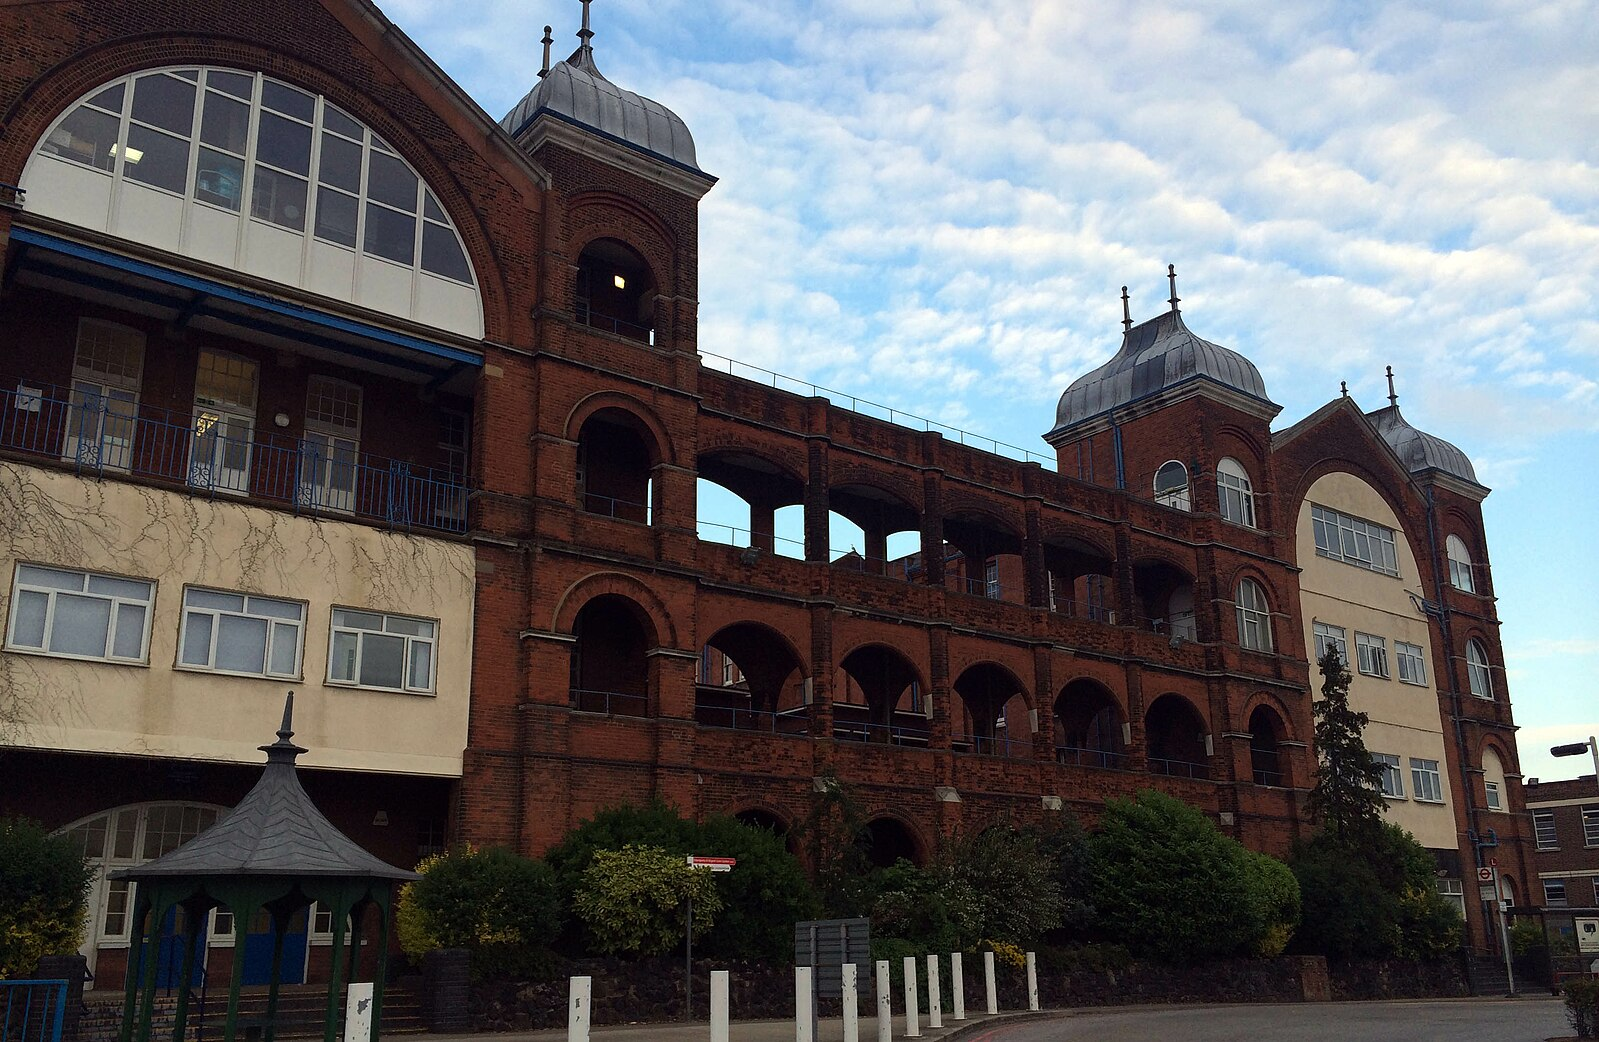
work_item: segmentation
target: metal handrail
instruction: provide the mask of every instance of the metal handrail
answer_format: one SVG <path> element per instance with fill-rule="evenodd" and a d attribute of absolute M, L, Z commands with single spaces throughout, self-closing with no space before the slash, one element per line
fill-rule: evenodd
<path fill-rule="evenodd" d="M 1175 777 L 1183 777 L 1200 780 L 1208 780 L 1210 776 L 1209 764 L 1150 757 L 1147 761 L 1149 773 Z"/>
<path fill-rule="evenodd" d="M 569 692 L 569 702 L 572 709 L 579 712 L 642 718 L 648 717 L 648 695 L 588 689 L 571 688 Z"/>
<path fill-rule="evenodd" d="M 1012 739 L 1008 737 L 999 738 L 991 736 L 973 735 L 960 735 L 952 738 L 952 747 L 960 751 L 968 751 L 978 755 L 995 756 L 1009 758 L 1025 757 L 1031 753 L 1033 743 L 1028 739 Z"/>
<path fill-rule="evenodd" d="M 775 712 L 728 706 L 717 706 L 697 702 L 695 709 L 696 723 L 706 728 L 749 731 L 787 735 L 804 735 L 809 733 L 809 707 L 803 706 Z"/>
<path fill-rule="evenodd" d="M 1083 747 L 1055 746 L 1055 757 L 1057 762 L 1066 765 L 1087 766 L 1108 769 L 1125 769 L 1128 759 L 1127 753 Z"/>
<path fill-rule="evenodd" d="M 586 491 L 582 494 L 584 511 L 588 513 L 647 524 L 649 520 L 649 507 L 646 503 L 592 493 Z"/>
<path fill-rule="evenodd" d="M 907 747 L 925 747 L 929 742 L 930 734 L 926 728 L 895 724 L 884 724 L 859 721 L 841 720 L 835 717 L 833 728 L 833 737 L 838 740 L 866 743 L 889 744 Z"/>

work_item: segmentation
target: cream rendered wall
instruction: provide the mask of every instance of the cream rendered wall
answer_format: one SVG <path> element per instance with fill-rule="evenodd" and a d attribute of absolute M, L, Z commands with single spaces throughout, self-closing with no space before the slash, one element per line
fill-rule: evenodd
<path fill-rule="evenodd" d="M 1431 632 L 1426 618 L 1414 607 L 1405 591 L 1419 589 L 1417 563 L 1398 519 L 1383 498 L 1359 477 L 1337 471 L 1314 482 L 1299 512 L 1296 534 L 1306 646 L 1314 655 L 1313 622 L 1320 621 L 1345 628 L 1352 675 L 1351 705 L 1371 718 L 1364 737 L 1369 752 L 1399 755 L 1406 799 L 1388 799 L 1388 820 L 1410 830 L 1425 847 L 1453 850 L 1459 845 L 1452 808 L 1455 796 L 1445 754 L 1445 739 L 1430 650 Z M 1398 578 L 1316 555 L 1311 516 L 1313 503 L 1396 530 Z M 1361 675 L 1354 661 L 1356 631 L 1387 638 L 1390 679 Z M 1438 761 L 1444 803 L 1438 804 L 1416 802 L 1409 761 L 1412 757 Z M 1395 647 L 1396 640 L 1423 647 L 1428 684 L 1416 685 L 1399 682 Z M 1313 670 L 1312 685 L 1319 691 L 1320 675 Z"/>
<path fill-rule="evenodd" d="M 17 697 L 25 714 L 21 745 L 49 749 L 258 763 L 279 722 L 286 690 L 295 690 L 295 741 L 311 750 L 300 762 L 306 766 L 447 777 L 461 776 L 469 703 L 475 557 L 468 545 L 331 520 L 319 520 L 245 505 L 0 462 L 0 521 L 9 539 L 0 551 L 6 622 L 16 560 L 158 580 L 146 666 L 86 662 L 11 652 L 0 653 L 0 697 Z M 175 669 L 184 584 L 307 601 L 300 680 L 241 677 Z M 423 695 L 325 685 L 331 606 L 406 613 L 438 620 L 435 694 Z"/>

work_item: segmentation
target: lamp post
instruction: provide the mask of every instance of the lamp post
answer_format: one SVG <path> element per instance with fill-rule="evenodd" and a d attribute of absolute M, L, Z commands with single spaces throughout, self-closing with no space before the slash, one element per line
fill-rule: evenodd
<path fill-rule="evenodd" d="M 1550 754 L 1555 757 L 1581 755 L 1585 752 L 1589 753 L 1593 760 L 1597 785 L 1599 785 L 1599 740 L 1594 736 L 1590 736 L 1585 743 L 1573 743 L 1555 746 L 1550 749 Z"/>

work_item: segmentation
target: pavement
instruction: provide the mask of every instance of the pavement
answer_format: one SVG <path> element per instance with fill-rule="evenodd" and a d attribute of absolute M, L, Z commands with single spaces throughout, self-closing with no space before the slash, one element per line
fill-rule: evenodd
<path fill-rule="evenodd" d="M 590 1028 L 590 1038 L 597 1042 L 708 1042 L 710 1035 L 707 1021 L 689 1023 L 598 1025 Z M 920 1038 L 929 1042 L 943 1042 L 970 1037 L 982 1029 L 1002 1023 L 1022 1022 L 1053 1015 L 1049 1013 L 1001 1013 L 995 1016 L 969 1012 L 966 1021 L 954 1021 L 946 1014 L 941 1028 L 930 1028 L 925 1014 L 920 1019 Z M 795 1042 L 795 1022 L 791 1020 L 732 1021 L 729 1032 L 729 1042 Z M 523 1042 L 568 1039 L 567 1029 L 563 1027 L 538 1031 L 455 1035 L 428 1035 L 428 1042 Z M 842 1042 L 844 1029 L 840 1018 L 819 1020 L 815 1042 Z M 859 1042 L 877 1042 L 876 1016 L 859 1017 Z M 906 1039 L 904 1017 L 895 1016 L 892 1037 L 897 1042 Z"/>

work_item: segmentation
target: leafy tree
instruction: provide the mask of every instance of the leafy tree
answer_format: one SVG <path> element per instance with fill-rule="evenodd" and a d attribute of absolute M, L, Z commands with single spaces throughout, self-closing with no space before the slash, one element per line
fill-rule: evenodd
<path fill-rule="evenodd" d="M 87 914 L 87 892 L 93 877 L 77 847 L 68 836 L 50 836 L 38 823 L 22 818 L 0 818 L 0 979 L 31 973 L 42 956 L 75 952 L 81 942 Z"/>
<path fill-rule="evenodd" d="M 1032 829 L 1041 851 L 1051 864 L 1054 882 L 1061 895 L 1062 902 L 1060 926 L 1052 932 L 1059 939 L 1075 939 L 1082 935 L 1094 918 L 1094 907 L 1090 899 L 1090 856 L 1087 833 L 1074 815 L 1062 814 L 1048 825 Z"/>
<path fill-rule="evenodd" d="M 1310 808 L 1320 816 L 1327 830 L 1357 848 L 1381 822 L 1387 808 L 1382 795 L 1383 767 L 1373 760 L 1363 741 L 1363 729 L 1370 720 L 1367 714 L 1353 710 L 1348 702 L 1351 675 L 1342 657 L 1331 645 L 1318 663 L 1323 679 L 1321 698 L 1313 702 L 1314 735 L 1320 763 L 1316 784 L 1310 795 Z"/>
<path fill-rule="evenodd" d="M 545 854 L 544 859 L 555 871 L 562 895 L 569 901 L 579 888 L 583 874 L 592 862 L 594 853 L 599 850 L 618 850 L 629 844 L 658 847 L 679 854 L 690 853 L 694 842 L 695 825 L 656 796 L 643 805 L 622 805 L 602 810 L 570 831 L 560 843 Z"/>
<path fill-rule="evenodd" d="M 873 872 L 871 880 L 875 891 L 870 910 L 874 950 L 879 939 L 903 942 L 920 952 L 957 950 L 978 931 L 975 895 L 940 865 L 924 870 L 901 858 L 894 866 Z"/>
<path fill-rule="evenodd" d="M 1373 830 L 1362 850 L 1354 850 L 1340 837 L 1327 832 L 1298 847 L 1291 867 L 1300 885 L 1303 907 L 1302 925 L 1294 943 L 1297 950 L 1341 959 L 1361 956 L 1436 959 L 1452 953 L 1461 943 L 1461 922 L 1457 910 L 1436 892 L 1436 864 L 1432 855 L 1405 830 L 1389 822 Z"/>
<path fill-rule="evenodd" d="M 1251 887 L 1259 897 L 1262 916 L 1261 931 L 1250 953 L 1263 958 L 1273 958 L 1283 953 L 1301 919 L 1301 895 L 1298 881 L 1286 864 L 1268 855 L 1245 849 L 1246 868 L 1251 880 Z"/>
<path fill-rule="evenodd" d="M 968 946 L 982 940 L 1030 945 L 1062 924 L 1066 903 L 1059 878 L 1059 870 L 1035 832 L 999 824 L 965 837 L 958 836 L 940 851 L 938 862 L 952 887 L 952 907 L 958 907 L 965 894 L 971 921 L 962 923 L 961 942 Z"/>
<path fill-rule="evenodd" d="M 862 842 L 866 824 L 865 816 L 851 789 L 830 772 L 819 777 L 814 793 L 811 811 L 795 830 L 796 838 L 802 845 L 814 870 L 815 885 L 825 916 L 839 918 L 868 914 L 873 895 L 870 880 L 873 867 Z"/>
<path fill-rule="evenodd" d="M 596 850 L 574 898 L 573 910 L 587 927 L 599 952 L 649 956 L 670 952 L 687 931 L 688 901 L 693 899 L 693 930 L 697 937 L 710 928 L 723 904 L 709 872 L 690 867 L 682 856 L 658 847 L 628 845 L 619 850 Z"/>
<path fill-rule="evenodd" d="M 467 948 L 472 954 L 473 973 L 483 977 L 517 976 L 538 970 L 546 958 L 562 921 L 562 908 L 554 873 L 547 865 L 498 848 L 482 850 L 468 847 L 427 858 L 417 867 L 423 878 L 401 888 L 396 921 L 401 947 L 414 961 L 435 948 Z"/>
<path fill-rule="evenodd" d="M 1280 879 L 1253 864 L 1245 847 L 1220 833 L 1200 811 L 1168 795 L 1145 789 L 1133 800 L 1107 801 L 1100 829 L 1088 841 L 1092 857 L 1091 894 L 1105 938 L 1127 945 L 1134 953 L 1172 962 L 1189 962 L 1261 950 L 1274 922 L 1291 903 L 1283 893 Z M 1261 885 L 1270 874 L 1272 886 Z"/>

